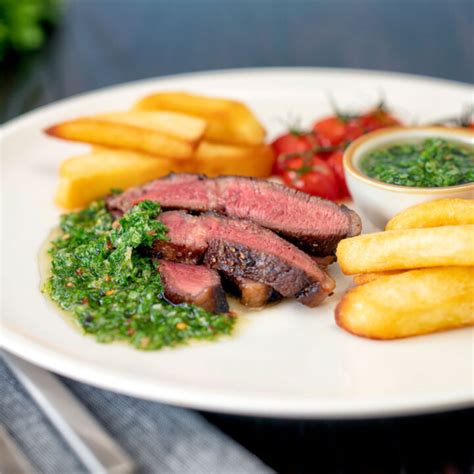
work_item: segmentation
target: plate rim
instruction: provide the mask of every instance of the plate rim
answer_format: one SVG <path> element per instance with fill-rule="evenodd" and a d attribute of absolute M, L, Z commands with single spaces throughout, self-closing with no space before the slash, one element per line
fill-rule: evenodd
<path fill-rule="evenodd" d="M 92 367 L 82 364 L 66 353 L 58 353 L 54 350 L 36 343 L 7 327 L 0 319 L 1 326 L 0 339 L 0 346 L 22 358 L 61 375 L 106 389 L 133 396 L 190 408 L 237 414 L 285 418 L 310 418 L 331 419 L 364 418 L 386 416 L 401 416 L 464 408 L 474 406 L 474 388 L 471 393 L 453 392 L 439 396 L 432 396 L 427 400 L 426 395 L 378 400 L 337 400 L 322 399 L 294 407 L 294 401 L 289 403 L 283 398 L 273 398 L 271 405 L 265 406 L 262 399 L 232 395 L 225 393 L 214 394 L 204 388 L 195 388 L 191 391 L 175 388 L 170 383 L 152 387 L 149 382 L 136 380 L 133 384 L 120 382 L 114 369 L 111 374 L 110 368 Z M 387 71 L 346 68 L 278 67 L 263 68 L 240 68 L 173 74 L 112 85 L 74 95 L 37 108 L 0 125 L 0 139 L 4 139 L 19 128 L 57 107 L 105 93 L 119 92 L 123 89 L 145 86 L 171 81 L 175 79 L 192 79 L 198 77 L 222 76 L 240 74 L 250 75 L 269 74 L 329 74 L 371 76 L 393 78 L 416 81 L 427 81 L 448 86 L 472 88 L 470 84 L 441 78 Z M 21 342 L 22 337 L 26 340 L 26 344 Z"/>
<path fill-rule="evenodd" d="M 0 336 L 0 347 L 36 365 L 60 375 L 74 380 L 117 393 L 185 408 L 238 415 L 293 419 L 362 419 L 419 415 L 474 407 L 474 395 L 462 392 L 454 392 L 440 396 L 432 396 L 427 403 L 426 396 L 386 398 L 382 400 L 370 399 L 353 401 L 341 400 L 335 402 L 325 398 L 316 403 L 312 401 L 295 407 L 294 401 L 274 398 L 268 407 L 265 400 L 226 393 L 215 394 L 212 390 L 200 388 L 187 391 L 180 388 L 174 388 L 172 384 L 161 383 L 158 392 L 157 387 L 148 382 L 127 379 L 127 383 L 114 383 L 120 377 L 115 369 L 112 371 L 101 366 L 91 367 L 82 365 L 71 356 L 63 353 L 59 354 L 49 348 L 33 343 L 28 338 L 29 346 L 26 350 L 24 344 L 14 342 L 15 337 L 21 339 L 16 333 L 9 333 L 14 336 L 6 345 L 7 336 L 3 332 Z M 41 361 L 35 357 L 41 351 Z M 71 371 L 77 372 L 71 376 Z"/>

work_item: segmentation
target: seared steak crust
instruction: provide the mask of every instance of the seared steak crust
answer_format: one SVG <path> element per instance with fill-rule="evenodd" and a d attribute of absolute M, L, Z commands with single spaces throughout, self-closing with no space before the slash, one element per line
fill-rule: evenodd
<path fill-rule="evenodd" d="M 173 174 L 151 182 L 141 187 L 131 189 L 120 195 L 107 198 L 108 209 L 115 214 L 124 212 L 136 203 L 147 199 L 159 202 L 164 209 L 183 209 L 196 212 L 213 211 L 232 217 L 249 220 L 278 233 L 313 255 L 323 256 L 333 254 L 338 242 L 343 238 L 358 235 L 361 230 L 361 221 L 357 214 L 343 205 L 340 206 L 330 201 L 309 195 L 274 182 L 254 178 L 234 176 L 226 176 L 211 178 L 195 174 Z"/>
<path fill-rule="evenodd" d="M 197 245 L 194 247 L 188 246 L 170 241 L 160 241 L 155 241 L 154 247 L 154 251 L 161 259 L 173 262 L 179 262 L 192 265 L 201 263 L 203 259 L 203 256 L 207 249 L 207 246 Z"/>
<path fill-rule="evenodd" d="M 290 265 L 275 256 L 262 253 L 238 244 L 224 241 L 211 241 L 204 259 L 204 263 L 227 276 L 252 279 L 269 286 L 285 297 L 294 297 L 302 303 L 310 307 L 317 306 L 327 295 L 320 291 L 320 284 L 311 280 L 303 271 Z"/>
<path fill-rule="evenodd" d="M 205 256 L 204 263 L 210 267 L 215 269 L 221 272 L 225 275 L 236 277 L 246 278 L 263 283 L 273 288 L 285 297 L 290 297 L 297 294 L 312 283 L 306 274 L 298 268 L 293 267 L 275 256 L 263 253 L 234 242 L 218 241 L 214 240 L 209 242 L 208 250 Z"/>
<path fill-rule="evenodd" d="M 224 287 L 231 292 L 240 296 L 240 303 L 250 308 L 263 308 L 267 303 L 280 299 L 281 295 L 272 288 L 266 284 L 245 278 L 233 276 L 226 274 L 224 280 Z"/>
<path fill-rule="evenodd" d="M 155 241 L 154 249 L 161 258 L 189 262 L 187 255 L 191 255 L 193 263 L 203 262 L 209 266 L 232 278 L 247 278 L 269 286 L 285 297 L 295 296 L 303 303 L 309 306 L 315 306 L 334 289 L 334 281 L 318 267 L 316 263 L 306 254 L 269 230 L 262 228 L 251 222 L 223 217 L 208 213 L 197 216 L 192 216 L 181 211 L 164 212 L 159 219 L 168 227 L 168 241 Z"/>

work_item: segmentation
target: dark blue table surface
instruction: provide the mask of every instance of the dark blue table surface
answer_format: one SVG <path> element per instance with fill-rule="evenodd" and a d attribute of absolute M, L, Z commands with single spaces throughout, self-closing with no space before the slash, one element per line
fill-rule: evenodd
<path fill-rule="evenodd" d="M 0 66 L 0 123 L 46 103 L 82 92 L 138 79 L 190 71 L 242 67 L 290 66 L 349 67 L 396 71 L 442 77 L 465 82 L 474 82 L 474 2 L 469 0 L 175 0 L 77 0 L 66 2 L 61 22 L 42 51 Z M 359 421 L 285 421 L 206 414 L 209 420 L 243 444 L 280 472 L 447 473 L 472 472 L 474 467 L 472 434 L 473 410 L 417 417 Z"/>

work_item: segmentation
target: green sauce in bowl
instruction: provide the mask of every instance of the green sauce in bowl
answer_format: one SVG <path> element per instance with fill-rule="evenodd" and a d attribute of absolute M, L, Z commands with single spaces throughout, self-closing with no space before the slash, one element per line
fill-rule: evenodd
<path fill-rule="evenodd" d="M 360 168 L 367 176 L 389 184 L 404 186 L 429 188 L 454 186 L 474 182 L 474 147 L 456 144 L 447 140 L 436 138 L 429 138 L 420 143 L 414 144 L 396 144 L 373 151 L 361 159 Z"/>

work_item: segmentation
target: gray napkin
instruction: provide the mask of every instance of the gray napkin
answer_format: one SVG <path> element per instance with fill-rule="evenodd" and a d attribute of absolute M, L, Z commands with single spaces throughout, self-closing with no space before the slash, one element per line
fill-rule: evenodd
<path fill-rule="evenodd" d="M 122 447 L 136 461 L 138 473 L 183 474 L 187 473 L 198 474 L 249 474 L 274 472 L 252 454 L 209 423 L 199 414 L 193 411 L 142 400 L 99 389 L 67 379 L 61 379 Z M 86 471 L 79 461 L 0 358 L 0 422 L 6 429 L 39 472 L 53 474 L 85 473 Z"/>

